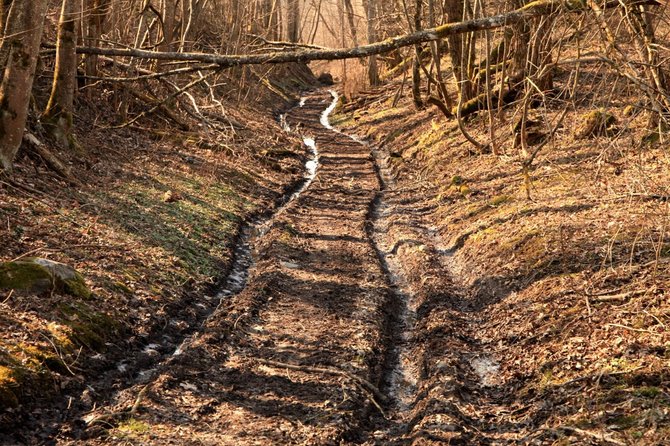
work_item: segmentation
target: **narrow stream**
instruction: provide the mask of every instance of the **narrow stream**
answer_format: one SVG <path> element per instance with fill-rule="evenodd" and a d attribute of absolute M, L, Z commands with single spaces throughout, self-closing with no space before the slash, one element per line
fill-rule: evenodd
<path fill-rule="evenodd" d="M 222 289 L 217 296 L 220 306 L 226 299 L 239 293 L 244 290 L 247 284 L 249 273 L 254 263 L 252 252 L 253 239 L 264 236 L 272 226 L 276 218 L 283 213 L 290 204 L 298 198 L 312 183 L 317 175 L 319 163 L 319 152 L 314 138 L 307 136 L 303 136 L 303 142 L 312 157 L 305 164 L 305 175 L 303 181 L 297 185 L 293 192 L 286 196 L 283 201 L 277 208 L 272 215 L 254 220 L 243 227 L 240 238 L 234 253 L 231 271 Z M 321 116 L 321 122 L 327 121 L 329 116 L 337 105 L 339 97 L 331 92 L 334 100 Z M 177 356 L 183 353 L 198 333 L 185 339 L 174 352 L 172 356 Z M 278 119 L 283 129 L 288 132 L 292 131 L 284 113 Z M 203 327 L 217 313 L 216 309 L 203 323 Z M 299 107 L 303 107 L 308 99 L 304 96 L 299 103 Z"/>

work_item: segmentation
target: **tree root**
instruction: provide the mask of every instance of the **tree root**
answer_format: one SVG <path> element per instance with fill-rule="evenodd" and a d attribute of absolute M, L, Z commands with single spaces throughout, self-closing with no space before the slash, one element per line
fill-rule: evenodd
<path fill-rule="evenodd" d="M 255 360 L 261 364 L 277 368 L 285 368 L 291 370 L 300 371 L 310 373 L 320 373 L 341 376 L 349 379 L 355 383 L 359 387 L 374 406 L 385 416 L 382 408 L 379 403 L 386 404 L 388 399 L 377 387 L 365 379 L 345 370 L 329 366 L 322 366 L 318 367 L 302 365 L 284 363 L 276 361 L 257 358 Z"/>
<path fill-rule="evenodd" d="M 140 389 L 140 390 L 132 406 L 126 407 L 118 411 L 99 415 L 92 417 L 85 421 L 87 427 L 99 425 L 107 426 L 109 428 L 114 427 L 123 421 L 135 415 L 140 407 L 150 385 L 149 383 Z"/>

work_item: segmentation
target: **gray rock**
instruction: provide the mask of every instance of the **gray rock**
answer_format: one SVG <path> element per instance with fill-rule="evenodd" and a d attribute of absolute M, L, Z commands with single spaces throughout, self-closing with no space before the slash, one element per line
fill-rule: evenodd
<path fill-rule="evenodd" d="M 42 258 L 25 258 L 17 261 L 0 263 L 0 289 L 9 289 L 22 290 L 40 293 L 54 291 L 86 299 L 90 298 L 92 293 L 86 284 L 82 275 L 69 265 Z"/>

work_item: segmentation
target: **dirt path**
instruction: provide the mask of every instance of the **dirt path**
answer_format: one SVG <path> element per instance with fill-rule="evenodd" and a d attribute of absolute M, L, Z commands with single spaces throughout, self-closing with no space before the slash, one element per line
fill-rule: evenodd
<path fill-rule="evenodd" d="M 222 293 L 220 305 L 195 334 L 185 340 L 172 356 L 137 373 L 134 383 L 122 385 L 107 402 L 62 431 L 59 444 L 132 444 L 219 445 L 314 444 L 486 444 L 518 438 L 499 434 L 498 426 L 490 421 L 500 409 L 500 398 L 488 390 L 496 381 L 497 366 L 477 341 L 477 298 L 463 286 L 451 282 L 451 251 L 443 246 L 430 218 L 432 210 L 420 182 L 400 188 L 393 183 L 388 157 L 360 141 L 330 128 L 323 116 L 333 98 L 322 92 L 309 97 L 282 119 L 282 125 L 301 135 L 317 157 L 307 164 L 308 180 L 267 223 L 258 224 L 238 251 L 238 260 Z M 509 423 L 503 430 L 518 430 Z"/>
<path fill-rule="evenodd" d="M 320 125 L 320 116 L 333 99 L 322 93 L 310 98 L 287 116 L 287 123 L 296 131 L 314 140 L 320 153 L 318 173 L 312 184 L 282 210 L 252 244 L 256 261 L 244 290 L 224 299 L 201 333 L 188 341 L 186 347 L 151 374 L 151 379 L 118 393 L 110 404 L 85 417 L 89 421 L 96 420 L 83 439 L 61 441 L 105 444 L 125 440 L 147 444 L 329 444 L 364 441 L 371 415 L 382 412 L 389 404 L 377 389 L 385 373 L 386 347 L 389 343 L 389 306 L 393 300 L 387 278 L 372 244 L 370 219 L 380 184 L 369 148 Z M 131 407 L 132 415 L 120 412 Z"/>

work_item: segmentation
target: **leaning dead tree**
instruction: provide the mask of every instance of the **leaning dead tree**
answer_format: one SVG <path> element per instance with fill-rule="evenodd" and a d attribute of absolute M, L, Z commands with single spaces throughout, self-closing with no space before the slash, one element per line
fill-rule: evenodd
<path fill-rule="evenodd" d="M 198 53 L 161 52 L 131 48 L 111 48 L 81 47 L 77 48 L 77 53 L 121 57 L 169 61 L 198 62 L 216 64 L 222 69 L 246 65 L 297 63 L 305 63 L 320 60 L 335 60 L 361 58 L 392 52 L 405 47 L 441 40 L 452 36 L 470 32 L 490 30 L 519 23 L 530 18 L 562 12 L 577 12 L 587 10 L 584 4 L 570 0 L 537 0 L 513 11 L 488 17 L 446 24 L 435 28 L 416 31 L 412 33 L 387 39 L 383 41 L 352 48 L 332 49 L 297 50 L 278 53 L 267 53 L 243 55 L 226 55 Z"/>

